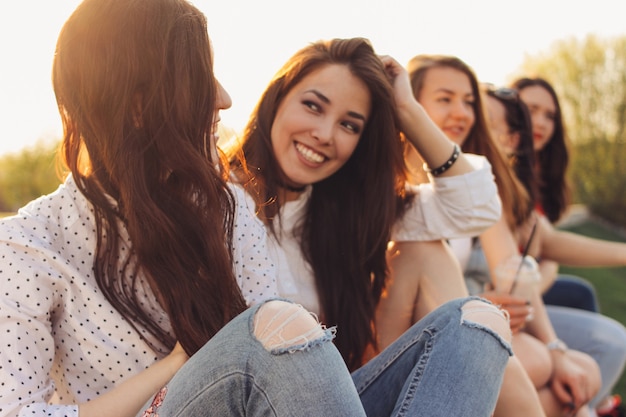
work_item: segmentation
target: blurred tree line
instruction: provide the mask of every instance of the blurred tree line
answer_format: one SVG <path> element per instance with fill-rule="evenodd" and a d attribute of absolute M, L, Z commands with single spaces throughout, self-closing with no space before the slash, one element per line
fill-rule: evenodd
<path fill-rule="evenodd" d="M 17 153 L 0 156 L 0 212 L 14 212 L 29 201 L 44 194 L 49 193 L 57 188 L 61 181 L 60 177 L 57 173 L 56 153 L 59 143 L 39 142 L 35 146 L 24 149 Z"/>
<path fill-rule="evenodd" d="M 569 175 L 574 189 L 574 201 L 588 206 L 591 212 L 609 221 L 626 227 L 626 132 L 626 36 L 614 38 L 604 38 L 590 35 L 583 39 L 571 38 L 555 42 L 548 50 L 533 56 L 526 56 L 523 64 L 515 77 L 522 75 L 543 77 L 552 83 L 560 98 L 568 134 L 571 141 L 572 154 Z M 0 156 L 0 212 L 12 212 L 30 200 L 55 189 L 60 181 L 54 156 L 57 144 L 41 144 L 14 155 Z M 220 137 L 228 137 L 232 131 Z"/>
<path fill-rule="evenodd" d="M 559 97 L 572 151 L 569 175 L 572 184 L 574 202 L 585 204 L 592 213 L 622 227 L 626 226 L 626 37 L 604 38 L 590 35 L 583 39 L 572 38 L 555 42 L 550 49 L 535 56 L 527 56 L 518 75 L 540 76 L 548 80 L 554 87 Z"/>

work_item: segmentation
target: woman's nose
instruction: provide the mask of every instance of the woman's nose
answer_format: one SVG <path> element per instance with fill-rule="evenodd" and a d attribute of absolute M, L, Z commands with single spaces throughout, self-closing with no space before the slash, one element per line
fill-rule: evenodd
<path fill-rule="evenodd" d="M 317 141 L 323 144 L 327 144 L 332 143 L 334 132 L 334 125 L 331 121 L 323 120 L 325 121 L 320 121 L 313 131 L 313 135 Z"/>
<path fill-rule="evenodd" d="M 222 110 L 230 108 L 232 105 L 232 101 L 230 96 L 226 90 L 218 80 L 217 83 L 217 100 L 216 104 L 217 108 Z"/>
<path fill-rule="evenodd" d="M 462 101 L 455 101 L 452 108 L 452 114 L 456 117 L 469 117 L 472 113 L 473 109 L 466 103 Z"/>

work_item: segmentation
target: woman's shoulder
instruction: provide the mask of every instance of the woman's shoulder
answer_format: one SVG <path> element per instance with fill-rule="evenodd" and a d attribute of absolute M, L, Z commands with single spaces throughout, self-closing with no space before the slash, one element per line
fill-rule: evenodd
<path fill-rule="evenodd" d="M 62 241 L 66 241 L 65 236 L 72 235 L 72 239 L 76 239 L 77 230 L 77 223 L 80 229 L 92 230 L 93 214 L 91 207 L 84 196 L 80 192 L 72 178 L 68 177 L 56 190 L 49 194 L 40 197 L 28 203 L 18 210 L 16 214 L 0 220 L 0 242 L 7 242 L 24 245 L 34 249 L 39 248 L 47 248 Z"/>

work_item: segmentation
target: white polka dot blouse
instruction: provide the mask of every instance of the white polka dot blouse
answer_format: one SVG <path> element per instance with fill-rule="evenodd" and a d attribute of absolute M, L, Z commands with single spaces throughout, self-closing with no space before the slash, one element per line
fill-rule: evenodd
<path fill-rule="evenodd" d="M 139 329 L 156 348 L 152 349 L 109 303 L 98 287 L 92 272 L 92 266 L 96 242 L 95 226 L 92 207 L 70 178 L 53 193 L 33 201 L 19 211 L 17 215 L 0 221 L 0 417 L 18 416 L 78 416 L 77 404 L 96 397 L 165 356 L 168 350 L 157 340 L 152 340 L 144 329 Z M 241 196 L 242 190 L 232 187 L 239 203 L 235 225 L 234 271 L 247 303 L 252 304 L 277 295 L 274 266 L 267 255 L 265 229 Z M 146 283 L 142 281 L 140 296 L 152 315 L 167 331 L 171 331 L 170 322 Z"/>

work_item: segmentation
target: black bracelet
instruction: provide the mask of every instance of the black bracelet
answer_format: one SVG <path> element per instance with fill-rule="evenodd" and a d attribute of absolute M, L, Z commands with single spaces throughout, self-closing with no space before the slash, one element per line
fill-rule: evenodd
<path fill-rule="evenodd" d="M 454 149 L 452 154 L 448 160 L 442 165 L 437 168 L 432 170 L 428 168 L 427 164 L 424 164 L 423 168 L 427 172 L 436 177 L 442 174 L 448 170 L 457 160 L 461 153 L 461 150 L 458 144 L 454 144 Z"/>

